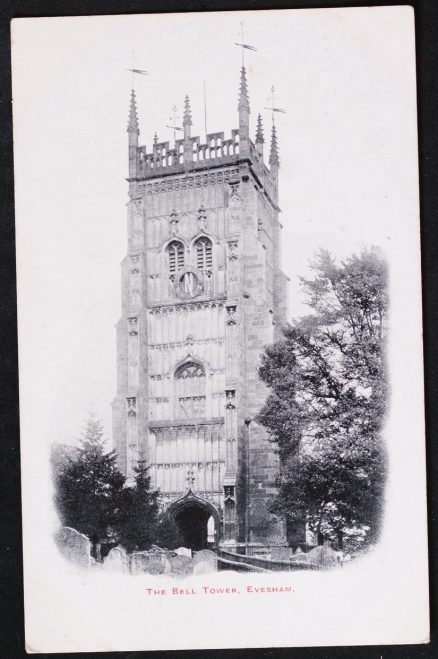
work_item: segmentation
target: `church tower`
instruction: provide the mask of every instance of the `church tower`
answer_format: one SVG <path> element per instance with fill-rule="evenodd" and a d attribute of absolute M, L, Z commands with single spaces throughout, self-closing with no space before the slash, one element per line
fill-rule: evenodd
<path fill-rule="evenodd" d="M 280 230 L 278 198 L 279 163 L 276 132 L 273 124 L 268 168 L 264 162 L 264 136 L 260 114 L 254 144 L 250 138 L 250 108 L 245 67 L 241 68 L 237 126 L 226 139 L 223 132 L 208 133 L 204 142 L 192 133 L 192 117 L 189 96 L 184 101 L 183 135 L 173 144 L 155 139 L 150 151 L 140 145 L 135 93 L 131 92 L 128 132 L 129 171 L 128 252 L 122 263 L 122 313 L 117 325 L 117 393 L 113 405 L 113 437 L 121 469 L 132 481 L 139 458 L 149 464 L 153 487 L 160 490 L 164 506 L 176 522 L 187 546 L 201 548 L 209 542 L 243 551 L 247 545 L 284 544 L 285 536 L 284 523 L 269 512 L 269 501 L 275 493 L 275 481 L 279 468 L 278 458 L 264 428 L 255 420 L 267 393 L 257 374 L 262 349 L 279 337 L 281 327 L 286 321 L 287 280 L 280 268 Z"/>

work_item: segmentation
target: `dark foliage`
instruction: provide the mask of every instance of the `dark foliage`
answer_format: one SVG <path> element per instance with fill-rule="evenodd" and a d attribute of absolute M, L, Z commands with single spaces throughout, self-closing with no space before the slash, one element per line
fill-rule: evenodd
<path fill-rule="evenodd" d="M 158 524 L 155 544 L 161 547 L 169 549 L 175 549 L 184 545 L 184 541 L 177 525 L 170 516 L 165 513 L 163 513 L 160 518 Z"/>
<path fill-rule="evenodd" d="M 126 479 L 117 469 L 115 451 L 105 452 L 102 427 L 99 421 L 92 417 L 88 421 L 79 446 L 71 451 L 56 451 L 51 455 L 56 457 L 52 462 L 57 469 L 55 477 L 55 501 L 63 524 L 73 528 L 87 536 L 95 546 L 109 541 L 114 527 L 119 516 L 118 503 Z"/>
<path fill-rule="evenodd" d="M 145 550 L 150 548 L 151 544 L 157 544 L 157 534 L 159 503 L 159 492 L 150 490 L 150 478 L 144 461 L 140 461 L 136 470 L 135 485 L 131 487 L 126 487 L 118 494 L 118 512 L 114 526 L 115 533 L 119 542 L 128 552 Z"/>
<path fill-rule="evenodd" d="M 181 546 L 181 540 L 177 527 L 167 516 L 159 514 L 159 491 L 151 491 L 150 475 L 144 461 L 140 461 L 135 469 L 136 474 L 134 483 L 128 486 L 123 475 L 117 468 L 115 451 L 105 451 L 102 426 L 99 421 L 92 416 L 88 422 L 78 448 L 59 444 L 52 447 L 51 462 L 55 488 L 55 500 L 62 524 L 73 528 L 87 536 L 92 542 L 94 556 L 99 559 L 106 555 L 111 548 L 121 544 L 128 552 L 147 550 L 153 543 L 171 548 Z"/>
<path fill-rule="evenodd" d="M 264 354 L 259 373 L 271 391 L 258 420 L 269 430 L 272 440 L 277 444 L 282 466 L 279 494 L 273 508 L 294 523 L 305 520 L 314 531 L 327 537 L 346 540 L 351 547 L 375 541 L 379 530 L 386 469 L 386 456 L 381 436 L 388 392 L 384 354 L 387 309 L 388 305 L 386 263 L 377 250 L 369 250 L 352 256 L 339 266 L 327 252 L 321 251 L 313 265 L 314 279 L 302 281 L 312 313 L 284 330 L 284 339 L 269 347 Z"/>

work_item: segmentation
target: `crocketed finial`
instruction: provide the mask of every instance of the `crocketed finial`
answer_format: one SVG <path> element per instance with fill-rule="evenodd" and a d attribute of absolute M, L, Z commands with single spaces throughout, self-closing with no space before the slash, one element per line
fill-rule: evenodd
<path fill-rule="evenodd" d="M 249 114 L 249 101 L 247 84 L 246 75 L 246 71 L 243 65 L 241 69 L 240 88 L 238 110 L 246 109 Z"/>
<path fill-rule="evenodd" d="M 261 114 L 258 114 L 257 122 L 256 141 L 255 139 L 256 144 L 262 144 L 264 143 L 264 139 L 262 123 L 262 119 Z"/>
<path fill-rule="evenodd" d="M 190 126 L 192 125 L 192 121 L 190 104 L 190 100 L 188 95 L 185 96 L 184 106 L 184 110 L 183 125 L 186 126 Z"/>
<path fill-rule="evenodd" d="M 278 147 L 275 123 L 273 123 L 272 126 L 271 143 L 269 161 L 270 167 L 274 166 L 278 167 L 279 165 Z"/>
<path fill-rule="evenodd" d="M 127 127 L 128 132 L 135 132 L 139 133 L 139 127 L 137 113 L 135 92 L 132 88 L 131 92 L 130 103 L 129 116 L 128 129 Z"/>

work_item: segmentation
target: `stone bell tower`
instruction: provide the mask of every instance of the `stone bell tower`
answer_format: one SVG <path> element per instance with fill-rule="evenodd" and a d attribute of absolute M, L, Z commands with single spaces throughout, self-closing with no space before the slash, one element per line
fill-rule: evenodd
<path fill-rule="evenodd" d="M 249 137 L 250 110 L 245 67 L 241 69 L 237 127 L 227 139 L 222 132 L 207 133 L 205 142 L 191 134 L 192 121 L 189 97 L 184 102 L 183 136 L 172 144 L 155 138 L 151 151 L 140 145 L 135 93 L 131 92 L 128 132 L 129 155 L 128 252 L 122 263 L 122 313 L 117 325 L 117 394 L 113 403 L 113 437 L 121 469 L 131 480 L 139 457 L 148 463 L 153 485 L 161 491 L 163 504 L 178 524 L 187 544 L 196 548 L 207 545 L 207 524 L 211 541 L 214 526 L 214 543 L 229 546 L 285 542 L 284 523 L 269 512 L 269 501 L 274 493 L 279 462 L 265 430 L 254 420 L 266 397 L 266 391 L 257 374 L 260 354 L 278 335 L 286 319 L 286 278 L 280 269 L 280 231 L 278 199 L 278 159 L 276 131 L 273 124 L 268 168 L 264 163 L 264 139 L 260 114 L 254 144 Z"/>

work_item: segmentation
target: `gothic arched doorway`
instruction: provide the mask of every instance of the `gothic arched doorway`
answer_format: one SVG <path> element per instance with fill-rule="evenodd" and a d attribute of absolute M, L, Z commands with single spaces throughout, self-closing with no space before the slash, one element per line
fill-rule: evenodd
<path fill-rule="evenodd" d="M 208 545 L 208 536 L 207 529 L 209 513 L 205 510 L 195 505 L 186 507 L 179 511 L 174 517 L 176 523 L 183 542 L 183 546 L 196 550 L 205 549 Z"/>
<path fill-rule="evenodd" d="M 168 511 L 177 526 L 183 542 L 184 546 L 194 550 L 198 550 L 217 545 L 219 539 L 220 527 L 220 519 L 217 510 L 207 501 L 202 500 L 190 491 L 183 498 L 175 502 L 169 507 Z"/>

